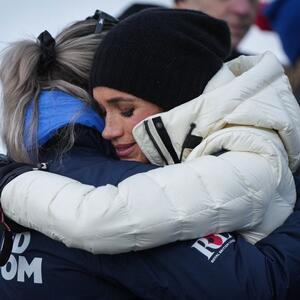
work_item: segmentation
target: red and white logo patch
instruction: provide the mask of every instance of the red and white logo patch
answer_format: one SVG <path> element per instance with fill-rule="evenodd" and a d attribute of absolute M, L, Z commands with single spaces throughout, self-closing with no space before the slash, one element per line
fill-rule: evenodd
<path fill-rule="evenodd" d="M 222 233 L 218 234 L 211 234 L 207 236 L 201 238 L 196 241 L 192 246 L 192 248 L 194 248 L 206 256 L 208 260 L 214 263 L 215 261 L 220 255 L 231 243 L 235 242 L 235 240 L 231 234 L 227 233 Z"/>

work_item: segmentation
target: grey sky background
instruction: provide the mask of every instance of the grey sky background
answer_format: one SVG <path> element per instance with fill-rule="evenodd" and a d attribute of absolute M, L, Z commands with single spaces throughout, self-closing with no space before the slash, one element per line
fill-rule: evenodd
<path fill-rule="evenodd" d="M 92 15 L 95 9 L 100 9 L 114 15 L 118 15 L 121 11 L 131 4 L 138 1 L 124 0 L 41 0 L 0 0 L 0 50 L 4 48 L 7 43 L 19 39 L 26 37 L 36 37 L 41 32 L 46 29 L 53 35 L 56 35 L 56 33 L 69 23 L 85 18 L 90 15 Z M 172 0 L 151 0 L 151 3 L 156 3 L 164 5 L 171 5 Z"/>
<path fill-rule="evenodd" d="M 155 3 L 167 6 L 172 6 L 173 0 L 107 0 L 13 0 L 0 0 L 0 51 L 2 51 L 9 43 L 20 39 L 29 38 L 35 38 L 43 31 L 47 29 L 54 37 L 63 27 L 77 20 L 83 19 L 93 14 L 96 9 L 102 10 L 116 16 L 132 3 Z M 241 44 L 241 50 L 250 53 L 258 53 L 270 49 L 276 54 L 281 61 L 285 63 L 286 59 L 280 46 L 277 36 L 271 33 L 262 33 L 257 28 L 253 28 Z M 5 151 L 0 139 L 0 153 Z M 1 129 L 1 102 L 0 100 L 0 131 Z M 0 95 L 1 93 L 1 85 L 0 87 Z"/>

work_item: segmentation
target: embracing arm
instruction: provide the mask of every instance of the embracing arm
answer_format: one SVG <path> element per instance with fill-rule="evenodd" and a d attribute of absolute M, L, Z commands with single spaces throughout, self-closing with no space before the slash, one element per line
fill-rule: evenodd
<path fill-rule="evenodd" d="M 276 187 L 276 181 L 267 160 L 255 154 L 234 152 L 224 154 L 218 157 L 205 156 L 181 164 L 169 166 L 129 177 L 116 187 L 111 185 L 96 187 L 82 184 L 66 177 L 39 171 L 27 172 L 12 180 L 3 190 L 1 197 L 2 206 L 6 214 L 19 224 L 39 231 L 72 247 L 80 248 L 95 253 L 118 253 L 149 248 L 179 240 L 183 240 L 218 232 L 249 229 L 262 220 L 266 208 Z"/>

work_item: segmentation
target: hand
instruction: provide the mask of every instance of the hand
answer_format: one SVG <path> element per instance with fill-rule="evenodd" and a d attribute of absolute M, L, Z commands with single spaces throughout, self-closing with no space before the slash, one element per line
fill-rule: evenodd
<path fill-rule="evenodd" d="M 14 222 L 5 216 L 2 209 L 0 203 L 0 266 L 4 266 L 7 262 L 10 256 L 12 250 L 13 240 L 13 232 L 22 232 L 27 230 L 27 229 Z M 34 167 L 35 166 L 23 163 L 18 163 L 8 158 L 7 156 L 0 154 L 0 197 L 4 187 L 12 180 L 18 176 L 26 172 L 34 170 Z"/>
<path fill-rule="evenodd" d="M 5 186 L 12 180 L 18 176 L 26 172 L 35 170 L 40 169 L 46 169 L 48 164 L 43 163 L 36 167 L 32 165 L 24 163 L 20 163 L 16 162 L 4 155 L 0 154 L 0 197 L 1 199 L 1 194 Z M 6 229 L 15 233 L 22 232 L 26 231 L 26 228 L 16 223 L 5 215 L 1 207 L 1 202 L 0 205 L 0 225 L 2 225 L 2 232 Z M 1 246 L 1 240 L 0 243 Z"/>
<path fill-rule="evenodd" d="M 33 165 L 28 164 L 24 163 L 19 163 L 12 160 L 6 156 L 1 154 L 0 155 L 0 197 L 4 187 L 12 180 L 18 176 L 24 173 L 29 171 L 33 171 L 35 169 Z"/>

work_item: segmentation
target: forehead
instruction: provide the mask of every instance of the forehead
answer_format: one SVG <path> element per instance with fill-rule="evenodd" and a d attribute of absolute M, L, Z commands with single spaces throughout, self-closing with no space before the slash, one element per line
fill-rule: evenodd
<path fill-rule="evenodd" d="M 131 95 L 121 91 L 116 90 L 111 88 L 105 87 L 97 87 L 93 89 L 93 96 L 95 100 L 99 103 L 105 104 L 108 101 L 115 99 L 130 99 L 132 100 L 136 98 L 135 96 Z M 116 102 L 115 100 L 111 102 Z"/>
<path fill-rule="evenodd" d="M 162 109 L 156 105 L 148 101 L 139 98 L 133 95 L 117 90 L 106 87 L 97 87 L 93 89 L 93 94 L 94 98 L 98 103 L 101 107 L 105 108 L 112 107 L 119 107 L 120 105 L 127 104 L 132 104 L 136 107 L 140 108 L 144 110 L 155 111 L 162 111 Z"/>

